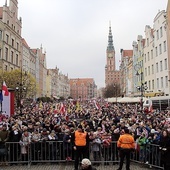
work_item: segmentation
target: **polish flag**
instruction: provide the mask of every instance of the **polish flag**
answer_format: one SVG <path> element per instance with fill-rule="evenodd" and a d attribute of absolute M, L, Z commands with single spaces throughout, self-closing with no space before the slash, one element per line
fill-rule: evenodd
<path fill-rule="evenodd" d="M 5 82 L 4 80 L 2 87 L 2 92 L 3 96 L 9 96 L 9 92 Z"/>
<path fill-rule="evenodd" d="M 60 108 L 60 112 L 61 114 L 65 114 L 66 111 L 65 107 L 63 103 L 61 103 Z"/>

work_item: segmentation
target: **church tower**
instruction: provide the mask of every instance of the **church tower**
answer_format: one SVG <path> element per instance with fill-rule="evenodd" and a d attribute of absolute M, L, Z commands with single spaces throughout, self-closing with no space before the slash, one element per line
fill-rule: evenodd
<path fill-rule="evenodd" d="M 113 38 L 112 34 L 111 25 L 109 27 L 108 43 L 108 44 L 106 52 L 106 59 L 105 74 L 105 83 L 106 87 L 107 85 L 114 84 L 115 82 L 114 76 L 115 68 L 115 50 L 113 44 Z"/>

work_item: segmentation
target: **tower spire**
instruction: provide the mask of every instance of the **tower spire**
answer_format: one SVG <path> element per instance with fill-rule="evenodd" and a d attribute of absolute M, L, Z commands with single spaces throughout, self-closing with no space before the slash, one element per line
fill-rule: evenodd
<path fill-rule="evenodd" d="M 7 6 L 7 0 L 5 2 L 5 6 Z"/>
<path fill-rule="evenodd" d="M 108 42 L 107 51 L 113 51 L 114 49 L 113 43 L 113 39 L 111 27 L 111 23 L 109 20 L 109 29 Z"/>

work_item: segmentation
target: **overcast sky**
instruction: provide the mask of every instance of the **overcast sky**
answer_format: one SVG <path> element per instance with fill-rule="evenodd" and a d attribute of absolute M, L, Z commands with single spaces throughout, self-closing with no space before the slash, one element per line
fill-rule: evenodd
<path fill-rule="evenodd" d="M 144 30 L 146 25 L 153 27 L 153 20 L 159 10 L 166 10 L 168 0 L 18 0 L 19 13 L 17 17 L 22 17 L 22 36 L 27 42 L 30 48 L 40 48 L 41 44 L 46 51 L 47 68 L 54 68 L 57 66 L 64 75 L 68 74 L 69 78 L 94 78 L 95 81 L 98 87 L 104 87 L 106 56 L 106 50 L 108 42 L 109 22 L 111 22 L 111 25 L 113 37 L 113 41 L 116 52 L 116 68 L 119 69 L 120 49 L 132 49 L 132 42 L 137 39 L 138 35 L 144 35 Z M 0 6 L 5 5 L 5 0 L 0 0 Z"/>

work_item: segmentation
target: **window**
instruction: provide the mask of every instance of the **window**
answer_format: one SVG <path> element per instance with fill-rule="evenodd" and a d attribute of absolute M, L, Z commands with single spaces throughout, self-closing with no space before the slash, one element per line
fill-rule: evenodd
<path fill-rule="evenodd" d="M 168 87 L 168 76 L 165 76 L 165 86 Z"/>
<path fill-rule="evenodd" d="M 18 67 L 18 54 L 16 54 L 16 64 Z"/>
<path fill-rule="evenodd" d="M 162 27 L 160 27 L 160 37 L 164 36 L 163 35 Z"/>
<path fill-rule="evenodd" d="M 158 55 L 158 51 L 157 47 L 155 47 L 155 52 L 157 58 Z"/>
<path fill-rule="evenodd" d="M 151 50 L 151 59 L 153 59 L 153 50 Z"/>
<path fill-rule="evenodd" d="M 147 38 L 147 48 L 149 45 L 149 38 Z"/>
<path fill-rule="evenodd" d="M 157 35 L 157 41 L 159 38 L 159 31 L 158 29 L 156 33 Z"/>
<path fill-rule="evenodd" d="M 160 71 L 163 71 L 162 61 L 160 61 Z"/>
<path fill-rule="evenodd" d="M 162 54 L 162 46 L 163 45 L 159 44 L 159 54 Z"/>
<path fill-rule="evenodd" d="M 151 89 L 151 84 L 150 79 L 148 85 L 149 83 L 149 89 Z"/>
<path fill-rule="evenodd" d="M 17 41 L 17 50 L 19 50 L 19 43 Z"/>
<path fill-rule="evenodd" d="M 5 65 L 5 71 L 7 71 L 8 67 L 9 66 Z"/>
<path fill-rule="evenodd" d="M 152 89 L 154 89 L 154 80 L 152 80 Z"/>
<path fill-rule="evenodd" d="M 166 60 L 165 58 L 164 63 L 165 70 L 167 70 L 167 58 Z"/>
<path fill-rule="evenodd" d="M 8 61 L 8 48 L 6 46 L 5 51 L 5 60 Z"/>
<path fill-rule="evenodd" d="M 159 78 L 157 78 L 157 89 L 159 89 Z"/>
<path fill-rule="evenodd" d="M 164 41 L 163 44 L 164 48 L 164 52 L 166 52 L 166 41 Z"/>
<path fill-rule="evenodd" d="M 145 76 L 147 76 L 147 68 L 145 68 Z"/>
<path fill-rule="evenodd" d="M 14 39 L 12 39 L 12 47 L 14 47 Z"/>
<path fill-rule="evenodd" d="M 152 74 L 154 74 L 154 65 L 150 66 L 152 67 Z"/>
<path fill-rule="evenodd" d="M 2 59 L 2 49 L 0 47 L 0 59 Z"/>
<path fill-rule="evenodd" d="M 159 70 L 158 67 L 158 63 L 156 63 L 156 70 L 157 74 Z"/>
<path fill-rule="evenodd" d="M 150 75 L 150 66 L 148 66 L 148 75 Z"/>
<path fill-rule="evenodd" d="M 11 52 L 11 62 L 13 65 L 13 54 L 14 54 L 12 50 Z"/>
<path fill-rule="evenodd" d="M 2 30 L 0 30 L 0 40 L 2 40 Z"/>
<path fill-rule="evenodd" d="M 163 77 L 161 77 L 161 88 L 163 88 Z"/>
<path fill-rule="evenodd" d="M 148 62 L 150 60 L 150 56 L 148 51 Z"/>
<path fill-rule="evenodd" d="M 6 42 L 8 45 L 9 37 L 6 33 Z"/>

